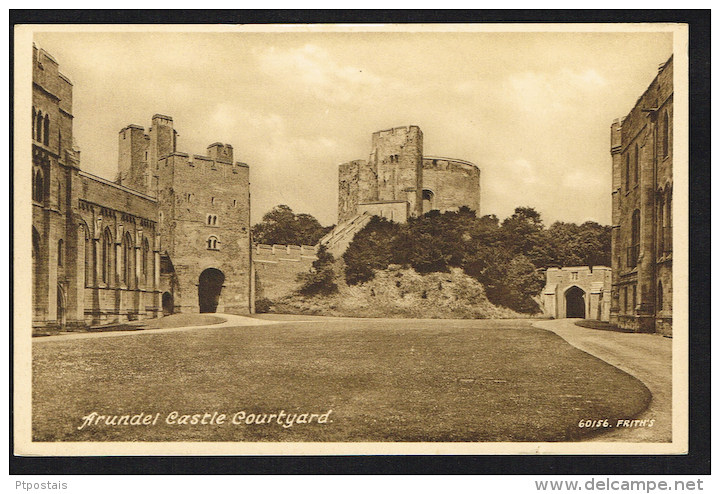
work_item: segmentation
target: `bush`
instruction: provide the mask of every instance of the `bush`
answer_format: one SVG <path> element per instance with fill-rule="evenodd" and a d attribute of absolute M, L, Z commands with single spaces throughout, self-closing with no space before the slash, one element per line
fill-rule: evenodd
<path fill-rule="evenodd" d="M 374 215 L 366 226 L 356 234 L 342 257 L 345 263 L 345 281 L 350 285 L 367 282 L 373 278 L 375 271 L 386 269 L 393 260 L 394 239 L 400 230 L 400 225 Z"/>
<path fill-rule="evenodd" d="M 317 253 L 318 259 L 313 262 L 312 267 L 312 271 L 308 273 L 300 273 L 296 279 L 303 283 L 299 291 L 301 294 L 309 296 L 320 295 L 328 295 L 338 292 L 338 287 L 335 281 L 335 274 L 333 265 L 334 261 L 334 256 L 328 252 L 325 246 L 321 245 Z"/>
<path fill-rule="evenodd" d="M 273 304 L 272 301 L 266 298 L 261 298 L 255 301 L 255 313 L 259 314 L 266 313 L 270 312 Z"/>

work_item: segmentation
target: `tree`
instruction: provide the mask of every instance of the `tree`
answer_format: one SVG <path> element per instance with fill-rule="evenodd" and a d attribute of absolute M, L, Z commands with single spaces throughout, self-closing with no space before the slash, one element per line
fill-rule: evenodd
<path fill-rule="evenodd" d="M 538 244 L 540 232 L 543 230 L 543 223 L 540 214 L 533 207 L 517 207 L 513 215 L 503 221 L 501 227 L 506 237 L 507 247 L 511 249 L 516 253 L 528 253 Z"/>
<path fill-rule="evenodd" d="M 303 213 L 295 214 L 288 205 L 278 205 L 264 215 L 261 222 L 253 226 L 252 230 L 254 242 L 263 244 L 296 245 L 315 245 L 332 227 L 323 227 L 312 215 Z"/>
<path fill-rule="evenodd" d="M 345 274 L 346 282 L 350 285 L 361 283 L 371 280 L 374 276 L 375 271 L 385 269 L 395 260 L 394 248 L 395 238 L 400 232 L 400 225 L 377 216 L 373 216 L 365 227 L 356 233 L 343 256 L 345 263 Z"/>
<path fill-rule="evenodd" d="M 312 268 L 311 272 L 298 274 L 297 280 L 303 283 L 299 290 L 301 294 L 309 296 L 320 295 L 328 295 L 338 292 L 338 287 L 335 282 L 334 261 L 334 256 L 328 252 L 326 246 L 321 245 L 317 252 L 317 258 L 312 264 Z"/>
<path fill-rule="evenodd" d="M 574 223 L 555 222 L 548 229 L 541 232 L 539 241 L 527 255 L 537 267 L 552 267 L 609 265 L 611 248 L 611 227 L 600 225 L 594 222 L 586 222 L 579 226 Z"/>

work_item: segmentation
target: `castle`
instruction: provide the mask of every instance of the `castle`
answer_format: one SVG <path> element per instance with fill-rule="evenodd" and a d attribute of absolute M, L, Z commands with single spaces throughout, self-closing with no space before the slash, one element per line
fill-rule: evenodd
<path fill-rule="evenodd" d="M 58 64 L 46 51 L 33 47 L 32 120 L 32 227 L 33 329 L 71 328 L 156 317 L 175 312 L 214 312 L 249 313 L 253 310 L 250 220 L 249 165 L 234 161 L 232 146 L 219 143 L 209 145 L 206 156 L 177 153 L 177 136 L 171 116 L 155 115 L 147 132 L 138 125 L 129 125 L 119 132 L 118 174 L 115 183 L 80 170 L 80 154 L 73 146 L 72 82 L 58 71 Z"/>
<path fill-rule="evenodd" d="M 320 241 L 337 257 L 346 249 L 355 233 L 364 227 L 372 216 L 376 215 L 397 222 L 404 222 L 411 217 L 417 217 L 434 209 L 441 212 L 456 211 L 464 205 L 480 214 L 480 169 L 472 163 L 462 160 L 423 155 L 423 134 L 418 126 L 408 126 L 375 132 L 372 136 L 372 147 L 369 160 L 350 161 L 339 166 L 338 226 Z"/>
<path fill-rule="evenodd" d="M 618 326 L 641 332 L 655 332 L 672 335 L 672 297 L 673 289 L 672 266 L 673 238 L 672 229 L 673 155 L 673 57 L 660 66 L 658 74 L 627 116 L 612 123 L 611 131 L 612 179 L 612 301 L 609 320 Z"/>

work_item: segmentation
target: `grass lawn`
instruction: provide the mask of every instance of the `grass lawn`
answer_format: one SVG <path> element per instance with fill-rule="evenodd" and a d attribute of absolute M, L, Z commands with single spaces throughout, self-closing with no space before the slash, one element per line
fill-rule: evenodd
<path fill-rule="evenodd" d="M 257 327 L 202 329 L 159 334 L 134 333 L 117 337 L 33 342 L 33 440 L 38 441 L 507 441 L 563 441 L 580 439 L 595 430 L 577 427 L 580 420 L 631 419 L 646 408 L 650 400 L 650 393 L 640 381 L 596 358 L 576 349 L 553 333 L 534 328 L 527 321 L 383 320 L 353 320 L 327 319 Z M 149 425 L 106 425 L 106 418 L 77 430 L 92 411 L 108 417 L 143 414 L 159 420 Z M 224 424 L 166 424 L 166 418 L 176 411 L 178 423 L 183 415 L 226 414 Z M 270 414 L 303 414 L 314 421 L 283 427 Z M 231 423 L 232 418 L 239 412 L 245 412 L 240 424 Z M 317 419 L 331 410 L 324 424 Z M 255 423 L 246 424 L 252 413 Z"/>

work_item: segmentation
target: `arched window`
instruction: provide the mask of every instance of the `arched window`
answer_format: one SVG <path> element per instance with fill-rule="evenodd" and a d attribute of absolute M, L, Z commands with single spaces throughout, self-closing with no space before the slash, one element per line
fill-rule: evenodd
<path fill-rule="evenodd" d="M 134 247 L 131 233 L 127 231 L 123 238 L 122 245 L 122 268 L 121 272 L 123 277 L 122 282 L 129 288 L 134 285 L 133 281 L 134 277 L 133 275 L 134 257 L 133 253 L 134 251 Z"/>
<path fill-rule="evenodd" d="M 209 214 L 207 216 L 207 225 L 210 226 L 217 226 L 217 215 Z"/>
<path fill-rule="evenodd" d="M 624 156 L 625 160 L 624 173 L 624 186 L 626 192 L 629 191 L 630 175 L 630 154 L 629 149 Z"/>
<path fill-rule="evenodd" d="M 662 281 L 658 281 L 657 304 L 657 311 L 662 311 L 664 307 L 663 306 L 663 301 L 664 303 L 663 296 L 663 286 Z"/>
<path fill-rule="evenodd" d="M 634 151 L 633 174 L 633 184 L 637 184 L 639 179 L 639 149 L 637 144 L 635 144 Z"/>
<path fill-rule="evenodd" d="M 112 278 L 112 266 L 113 268 L 112 260 L 113 240 L 109 228 L 106 228 L 103 236 L 101 257 L 102 265 L 102 280 L 105 284 L 110 285 L 110 281 Z"/>
<path fill-rule="evenodd" d="M 43 144 L 47 146 L 49 144 L 50 126 L 49 117 L 47 114 L 44 116 L 43 125 Z"/>
<path fill-rule="evenodd" d="M 422 203 L 423 205 L 422 210 L 424 214 L 434 209 L 434 193 L 431 191 L 426 189 L 422 191 Z"/>
<path fill-rule="evenodd" d="M 93 261 L 92 242 L 89 236 L 88 228 L 84 227 L 85 235 L 85 286 L 91 286 L 93 278 Z"/>
<path fill-rule="evenodd" d="M 36 141 L 40 142 L 42 138 L 42 129 L 43 121 L 42 112 L 38 109 L 34 123 L 34 137 Z"/>
<path fill-rule="evenodd" d="M 658 255 L 662 256 L 665 252 L 665 247 L 664 243 L 665 239 L 665 234 L 666 220 L 665 213 L 666 215 L 665 205 L 664 192 L 660 191 L 658 195 L 658 208 L 657 206 L 658 217 L 660 220 L 660 226 L 658 234 L 658 244 L 657 251 Z"/>
<path fill-rule="evenodd" d="M 661 157 L 666 158 L 669 154 L 669 117 L 666 109 L 663 113 L 661 123 Z"/>
<path fill-rule="evenodd" d="M 219 241 L 218 238 L 214 236 L 210 236 L 207 240 L 207 249 L 210 250 L 220 250 L 218 249 L 218 245 Z"/>
<path fill-rule="evenodd" d="M 41 277 L 41 265 L 43 256 L 40 255 L 41 239 L 37 230 L 33 225 L 32 230 L 32 265 L 33 287 L 32 293 L 33 299 L 33 308 L 37 290 L 35 288 Z"/>
<path fill-rule="evenodd" d="M 64 262 L 64 243 L 62 239 L 61 239 L 59 240 L 58 241 L 58 247 L 57 258 L 58 266 L 62 267 Z"/>
<path fill-rule="evenodd" d="M 32 130 L 31 128 L 32 135 L 32 139 L 36 141 L 35 125 L 37 113 L 35 108 L 33 105 L 32 110 L 32 117 L 31 124 Z"/>
<path fill-rule="evenodd" d="M 144 236 L 142 247 L 142 271 L 143 281 L 146 286 L 150 284 L 148 279 L 150 271 L 149 266 L 149 244 L 148 240 Z"/>
<path fill-rule="evenodd" d="M 638 256 L 639 258 L 640 236 L 640 210 L 635 210 L 632 215 L 631 232 L 631 244 L 628 248 L 628 267 L 633 267 L 637 266 Z"/>
<path fill-rule="evenodd" d="M 41 168 L 37 168 L 33 174 L 33 187 L 32 192 L 33 200 L 37 202 L 42 203 L 44 198 L 44 176 L 43 172 Z"/>

